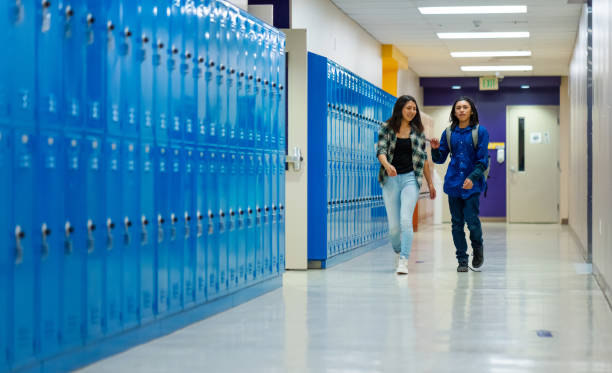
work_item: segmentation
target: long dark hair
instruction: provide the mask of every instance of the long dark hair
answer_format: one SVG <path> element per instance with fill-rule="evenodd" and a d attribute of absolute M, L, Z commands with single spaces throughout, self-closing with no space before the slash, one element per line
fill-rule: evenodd
<path fill-rule="evenodd" d="M 401 125 L 402 117 L 403 119 L 402 111 L 407 102 L 411 101 L 415 103 L 416 109 L 416 114 L 414 118 L 410 121 L 411 128 L 416 129 L 418 133 L 422 133 L 424 129 L 421 119 L 420 112 L 418 105 L 415 98 L 411 96 L 407 95 L 402 95 L 397 99 L 393 109 L 392 115 L 387 121 L 393 130 L 397 133 L 399 132 Z"/>
<path fill-rule="evenodd" d="M 459 120 L 455 114 L 455 108 L 456 104 L 460 101 L 465 101 L 469 103 L 471 107 L 470 126 L 474 126 L 480 123 L 479 122 L 478 113 L 474 101 L 470 98 L 466 96 L 462 96 L 455 100 L 451 109 L 450 118 L 451 123 L 452 121 L 451 128 L 453 129 L 459 124 Z"/>

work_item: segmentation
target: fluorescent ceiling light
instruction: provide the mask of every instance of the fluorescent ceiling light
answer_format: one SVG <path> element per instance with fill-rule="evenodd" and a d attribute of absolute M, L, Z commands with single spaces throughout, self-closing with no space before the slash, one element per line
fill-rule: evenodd
<path fill-rule="evenodd" d="M 441 39 L 480 39 L 503 38 L 529 38 L 530 34 L 529 32 L 465 32 L 463 33 L 437 33 L 437 36 Z"/>
<path fill-rule="evenodd" d="M 512 65 L 508 66 L 461 66 L 461 71 L 530 71 L 534 68 L 530 65 Z"/>
<path fill-rule="evenodd" d="M 457 85 L 453 85 L 451 88 L 454 90 L 460 90 L 461 88 L 461 86 Z"/>
<path fill-rule="evenodd" d="M 527 13 L 527 6 L 522 5 L 518 6 L 465 6 L 443 7 L 420 7 L 418 8 L 421 14 L 489 14 L 512 13 Z"/>
<path fill-rule="evenodd" d="M 476 51 L 474 52 L 451 52 L 451 56 L 455 58 L 462 58 L 483 57 L 520 57 L 531 56 L 531 51 Z"/>
<path fill-rule="evenodd" d="M 521 88 L 524 89 L 529 89 L 530 87 L 530 85 L 521 85 Z"/>

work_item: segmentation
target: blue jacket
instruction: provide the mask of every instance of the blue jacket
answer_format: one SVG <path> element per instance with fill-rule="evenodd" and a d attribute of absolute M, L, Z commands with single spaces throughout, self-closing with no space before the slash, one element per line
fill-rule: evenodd
<path fill-rule="evenodd" d="M 483 175 L 488 163 L 488 150 L 489 136 L 488 132 L 484 126 L 480 125 L 478 132 L 478 144 L 477 149 L 474 148 L 472 136 L 472 125 L 462 129 L 458 125 L 452 130 L 451 139 L 451 145 L 452 149 L 451 160 L 445 177 L 444 186 L 444 192 L 453 197 L 460 197 L 465 199 L 474 194 L 484 192 L 486 185 Z M 440 147 L 437 149 L 432 149 L 432 160 L 436 163 L 441 164 L 445 162 L 449 152 L 445 131 L 440 137 Z M 472 189 L 463 189 L 463 184 L 466 178 L 470 178 L 474 185 Z"/>

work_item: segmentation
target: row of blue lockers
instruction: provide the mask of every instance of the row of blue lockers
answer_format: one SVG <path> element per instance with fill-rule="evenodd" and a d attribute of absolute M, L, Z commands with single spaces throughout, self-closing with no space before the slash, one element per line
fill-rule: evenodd
<path fill-rule="evenodd" d="M 376 159 L 375 147 L 379 127 L 391 111 L 395 98 L 327 58 L 309 52 L 308 61 L 309 96 L 308 107 L 309 122 L 308 213 L 309 217 L 308 236 L 308 259 L 323 262 L 337 255 L 381 239 L 386 231 L 386 216 L 382 199 L 382 191 L 377 181 L 379 166 Z"/>
<path fill-rule="evenodd" d="M 284 269 L 284 152 L 275 150 L 232 149 L 217 147 L 160 146 L 150 142 L 46 131 L 38 133 L 0 127 L 0 205 L 5 207 L 0 215 L 0 274 L 3 291 L 0 300 L 0 368 L 15 368 L 59 353 L 216 298 L 280 274 Z"/>
<path fill-rule="evenodd" d="M 328 107 L 338 113 L 366 121 L 375 124 L 379 124 L 387 118 L 393 107 L 396 98 L 333 61 L 328 61 L 326 72 L 326 95 Z"/>
<path fill-rule="evenodd" d="M 80 0 L 68 1 L 12 0 L 0 8 L 0 41 L 6 52 L 0 64 L 0 124 L 12 126 L 35 126 L 41 129 L 63 129 L 121 136 L 136 136 L 164 143 L 170 140 L 198 144 L 284 149 L 285 115 L 285 35 L 223 0 L 143 0 L 138 2 L 125 0 Z"/>

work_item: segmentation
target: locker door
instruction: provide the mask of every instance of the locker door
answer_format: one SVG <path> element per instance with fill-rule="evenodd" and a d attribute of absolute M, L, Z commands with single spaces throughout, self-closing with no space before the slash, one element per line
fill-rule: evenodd
<path fill-rule="evenodd" d="M 147 141 L 153 140 L 154 132 L 153 126 L 154 120 L 153 102 L 154 98 L 154 80 L 153 57 L 157 48 L 154 42 L 154 23 L 155 17 L 153 13 L 153 6 L 150 0 L 143 0 L 139 9 L 138 17 L 141 23 L 141 34 L 134 36 L 140 38 L 134 42 L 134 47 L 138 47 L 138 51 L 135 51 L 139 64 L 139 70 L 140 76 L 139 81 L 138 92 L 140 103 L 139 107 L 140 137 Z"/>
<path fill-rule="evenodd" d="M 250 147 L 254 147 L 256 143 L 256 134 L 255 136 L 257 125 L 256 109 L 257 101 L 257 87 L 255 79 L 256 72 L 256 57 L 258 50 L 258 36 L 256 33 L 257 24 L 249 18 L 246 25 L 247 39 L 245 40 L 247 53 L 246 60 L 246 69 L 245 71 L 246 81 L 245 91 L 247 104 L 245 110 L 246 115 L 245 119 L 246 131 L 245 129 L 246 142 L 245 146 Z"/>
<path fill-rule="evenodd" d="M 116 231 L 117 240 L 121 239 L 122 271 L 122 281 L 121 318 L 124 330 L 138 325 L 138 306 L 140 269 L 139 262 L 139 249 L 137 232 L 139 219 L 139 211 L 137 161 L 138 150 L 134 141 L 124 141 L 121 150 L 121 193 L 122 199 L 121 203 L 122 209 L 121 220 L 117 222 Z M 146 187 L 151 188 L 151 183 Z"/>
<path fill-rule="evenodd" d="M 247 90 L 246 92 L 248 69 L 247 61 L 249 50 L 249 36 L 247 32 L 248 19 L 240 14 L 237 19 L 237 32 L 239 33 L 238 40 L 238 49 L 240 52 L 237 56 L 236 77 L 237 93 L 236 128 L 237 133 L 236 136 L 238 140 L 237 143 L 240 146 L 248 146 L 247 139 L 248 114 Z"/>
<path fill-rule="evenodd" d="M 191 6 L 185 6 L 185 10 L 183 32 L 183 44 L 180 48 L 183 50 L 181 64 L 181 80 L 182 87 L 181 112 L 183 113 L 184 127 L 184 138 L 186 142 L 192 146 L 195 145 L 197 138 L 197 87 L 196 83 L 198 78 L 197 65 L 198 58 L 196 48 L 197 28 L 197 19 L 196 10 Z"/>
<path fill-rule="evenodd" d="M 9 212 L 0 213 L 0 286 L 8 290 L 12 283 L 13 264 L 12 237 L 12 215 L 10 212 L 12 201 L 12 190 L 13 186 L 12 169 L 12 140 L 9 136 L 9 132 L 6 127 L 0 126 L 0 177 L 3 181 L 0 185 L 0 205 L 5 206 Z M 2 291 L 0 294 L 0 351 L 5 352 L 0 354 L 0 371 L 6 371 L 8 366 L 7 354 L 10 326 L 13 323 L 9 320 L 10 310 L 12 307 L 10 291 Z"/>
<path fill-rule="evenodd" d="M 9 13 L 9 27 L 2 32 L 8 32 L 8 43 L 4 46 L 9 49 L 4 56 L 7 58 L 9 87 L 9 112 L 12 118 L 12 123 L 22 125 L 30 126 L 34 125 L 35 90 L 36 42 L 38 19 L 36 15 L 36 0 L 16 0 L 5 3 Z"/>
<path fill-rule="evenodd" d="M 285 37 L 279 34 L 279 79 L 278 84 L 280 100 L 278 114 L 279 118 L 278 131 L 279 131 L 278 138 L 278 149 L 282 150 L 286 152 L 286 135 L 287 137 L 286 128 L 286 105 L 287 95 L 285 87 L 286 87 L 286 65 L 285 42 Z"/>
<path fill-rule="evenodd" d="M 85 98 L 86 110 L 85 125 L 88 130 L 101 133 L 106 125 L 105 118 L 106 114 L 105 109 L 105 94 L 107 90 L 106 83 L 106 64 L 107 44 L 111 44 L 111 37 L 114 27 L 114 23 L 103 23 L 107 16 L 104 9 L 105 5 L 101 2 L 97 0 L 87 0 L 87 11 L 94 19 L 99 21 L 91 24 L 86 31 L 85 42 L 83 47 L 85 50 L 85 77 L 87 84 L 84 85 L 85 89 Z"/>
<path fill-rule="evenodd" d="M 218 206 L 219 200 L 217 181 L 219 177 L 217 153 L 216 149 L 209 147 L 205 154 L 207 162 L 206 191 L 206 203 L 207 235 L 206 241 L 207 245 L 207 273 L 208 277 L 207 282 L 207 299 L 211 300 L 219 295 L 219 253 L 218 214 L 219 210 Z"/>
<path fill-rule="evenodd" d="M 230 31 L 228 7 L 226 3 L 219 1 L 216 5 L 217 28 L 214 34 L 215 38 L 214 43 L 217 44 L 217 54 L 218 63 L 216 71 L 216 78 L 217 102 L 216 109 L 218 112 L 217 117 L 218 143 L 223 145 L 228 143 L 228 134 L 229 130 L 228 117 L 229 88 L 228 75 L 229 63 L 228 36 Z"/>
<path fill-rule="evenodd" d="M 154 155 L 154 148 L 151 143 L 142 141 L 140 148 L 140 155 L 138 171 L 139 175 L 138 191 L 139 199 L 139 215 L 134 222 L 138 227 L 139 236 L 140 264 L 139 263 L 140 273 L 139 316 L 141 325 L 153 319 L 154 313 L 154 303 L 156 298 L 155 291 L 156 283 L 155 264 L 156 224 L 156 205 L 155 196 L 158 188 L 155 177 L 156 173 L 156 166 Z"/>
<path fill-rule="evenodd" d="M 238 183 L 238 170 L 237 153 L 230 150 L 227 154 L 227 165 L 225 179 L 225 184 L 227 192 L 226 199 L 227 238 L 228 282 L 228 288 L 231 289 L 235 288 L 237 283 L 238 259 L 237 257 L 239 241 L 237 233 L 237 197 L 239 184 Z"/>
<path fill-rule="evenodd" d="M 255 165 L 256 179 L 255 185 L 256 191 L 255 203 L 256 209 L 256 222 L 255 226 L 256 232 L 256 275 L 258 280 L 263 278 L 266 267 L 266 249 L 268 248 L 265 244 L 264 214 L 265 212 L 265 180 L 264 157 L 261 152 L 255 152 L 256 161 Z"/>
<path fill-rule="evenodd" d="M 85 63 L 86 37 L 92 35 L 92 29 L 96 19 L 93 14 L 87 11 L 84 3 L 80 2 L 79 3 L 67 4 L 64 8 L 62 16 L 63 41 L 61 50 L 63 67 L 61 74 L 63 95 L 61 101 L 65 128 L 73 130 L 80 130 L 83 126 L 84 111 L 86 110 L 84 100 Z M 85 19 L 85 25 L 81 24 L 83 19 Z"/>
<path fill-rule="evenodd" d="M 103 332 L 104 318 L 103 308 L 104 286 L 104 267 L 107 238 L 106 229 L 106 221 L 104 213 L 104 184 L 102 149 L 103 144 L 99 138 L 91 136 L 87 138 L 84 147 L 85 185 L 86 200 L 85 207 L 86 213 L 84 225 L 86 232 L 86 256 L 85 267 L 86 279 L 85 283 L 86 299 L 86 339 L 90 341 L 100 338 Z"/>
<path fill-rule="evenodd" d="M 183 194 L 181 189 L 183 184 L 184 169 L 182 151 L 178 146 L 171 147 L 169 183 L 170 223 L 170 230 L 168 255 L 169 263 L 169 310 L 172 312 L 182 309 L 182 291 L 183 283 L 182 279 L 183 273 L 183 245 L 184 241 L 183 230 Z"/>
<path fill-rule="evenodd" d="M 261 68 L 260 72 L 262 88 L 262 124 L 261 128 L 262 134 L 262 141 L 263 147 L 268 148 L 270 147 L 271 117 L 271 112 L 270 114 L 271 107 L 270 76 L 271 41 L 271 33 L 268 27 L 264 27 L 262 34 L 263 39 L 262 43 Z"/>
<path fill-rule="evenodd" d="M 208 96 L 209 92 L 208 88 L 211 78 L 210 67 L 207 67 L 210 61 L 208 57 L 210 40 L 209 27 L 210 27 L 211 9 L 210 3 L 206 1 L 198 6 L 199 13 L 197 19 L 197 34 L 195 37 L 197 48 L 196 54 L 197 60 L 197 67 L 194 71 L 194 75 L 197 79 L 197 141 L 198 145 L 203 145 L 207 139 L 208 123 L 209 123 L 207 110 L 209 97 Z"/>
<path fill-rule="evenodd" d="M 237 186 L 236 203 L 237 226 L 236 227 L 237 257 L 237 286 L 240 288 L 246 285 L 247 274 L 246 270 L 247 264 L 247 219 L 248 191 L 250 185 L 248 181 L 246 153 L 242 150 L 237 153 L 237 171 L 235 181 Z"/>
<path fill-rule="evenodd" d="M 36 47 L 38 55 L 36 80 L 38 85 L 37 103 L 36 104 L 38 116 L 39 128 L 58 128 L 62 126 L 61 119 L 62 119 L 61 110 L 63 107 L 62 100 L 62 71 L 63 63 L 61 50 L 63 38 L 64 24 L 61 12 L 62 8 L 61 3 L 41 2 L 37 2 L 37 15 L 40 27 L 38 29 L 37 45 Z"/>
<path fill-rule="evenodd" d="M 13 238 L 10 242 L 12 243 L 14 255 L 13 301 L 12 334 L 11 342 L 13 346 L 12 356 L 13 367 L 20 366 L 34 358 L 35 292 L 35 271 L 38 258 L 33 246 L 34 230 L 34 189 L 34 165 L 35 159 L 34 150 L 35 138 L 31 132 L 19 130 L 15 131 L 13 165 Z"/>
<path fill-rule="evenodd" d="M 228 264 L 229 235 L 228 231 L 229 197 L 229 175 L 228 154 L 222 149 L 217 153 L 218 171 L 217 179 L 218 207 L 218 252 L 219 292 L 222 294 L 226 293 L 229 280 L 228 271 Z"/>
<path fill-rule="evenodd" d="M 8 94 L 9 82 L 8 82 L 10 74 L 8 60 L 6 59 L 1 59 L 0 62 L 0 126 L 8 126 L 10 122 L 8 116 Z M 8 31 L 10 26 L 9 21 L 9 16 L 10 8 L 7 6 L 0 6 L 0 29 L 3 30 Z M 2 32 L 0 35 L 0 44 L 8 46 L 9 37 L 8 32 Z M 6 359 L 3 355 L 0 359 L 0 368 L 1 370 Z M 0 349 L 4 346 L 6 342 L 2 341 L 0 343 Z M 4 335 L 0 332 L 0 339 Z"/>
<path fill-rule="evenodd" d="M 105 212 L 105 218 L 100 227 L 104 232 L 105 242 L 103 247 L 105 259 L 104 264 L 104 326 L 106 334 L 113 334 L 121 330 L 121 302 L 123 289 L 122 284 L 122 238 L 123 218 L 122 213 L 123 207 L 121 203 L 122 190 L 121 169 L 121 141 L 116 138 L 107 138 L 104 148 L 104 174 L 105 186 L 104 190 Z"/>
<path fill-rule="evenodd" d="M 166 144 L 169 134 L 168 124 L 169 118 L 168 112 L 169 90 L 169 76 L 168 72 L 169 52 L 170 48 L 169 29 L 170 24 L 168 12 L 169 8 L 160 6 L 157 10 L 155 17 L 155 40 L 152 57 L 154 76 L 153 82 L 154 102 L 154 123 L 156 141 L 160 144 Z"/>
<path fill-rule="evenodd" d="M 169 265 L 170 229 L 170 206 L 169 201 L 170 197 L 170 168 L 169 149 L 163 145 L 156 148 L 156 154 L 155 177 L 154 181 L 155 189 L 155 198 L 154 198 L 156 214 L 155 218 L 156 256 L 156 300 L 155 313 L 159 316 L 167 312 L 168 308 L 169 296 L 168 289 L 169 279 L 168 275 Z"/>
<path fill-rule="evenodd" d="M 64 174 L 61 150 L 63 138 L 57 132 L 42 132 L 37 140 L 37 178 L 36 185 L 44 185 L 45 193 L 35 193 L 36 213 L 36 220 L 33 233 L 35 248 L 40 248 L 39 264 L 39 272 L 37 280 L 37 300 L 36 309 L 39 310 L 37 322 L 37 339 L 39 343 L 39 356 L 48 357 L 58 352 L 60 315 L 60 295 L 61 277 L 60 266 L 63 254 L 63 242 L 62 235 L 64 224 L 62 218 L 64 214 Z"/>
<path fill-rule="evenodd" d="M 246 244 L 246 267 L 247 283 L 252 283 L 257 278 L 256 265 L 256 255 L 258 244 L 258 238 L 256 226 L 256 221 L 257 217 L 256 213 L 257 199 L 257 185 L 256 158 L 254 152 L 249 151 L 246 155 L 247 168 L 246 175 L 247 179 L 244 185 L 248 185 L 247 192 L 245 193 L 247 197 L 246 206 Z"/>
<path fill-rule="evenodd" d="M 278 43 L 278 37 L 276 31 L 271 31 L 269 36 L 270 42 L 270 52 L 268 64 L 269 78 L 269 93 L 270 97 L 269 100 L 270 104 L 269 113 L 269 123 L 270 143 L 270 147 L 277 150 L 278 142 L 277 136 L 278 134 L 278 112 L 279 108 L 278 83 L 278 62 L 279 58 Z"/>
<path fill-rule="evenodd" d="M 227 24 L 228 31 L 224 40 L 224 45 L 226 46 L 228 58 L 228 67 L 226 68 L 227 90 L 228 99 L 227 106 L 227 140 L 229 145 L 237 145 L 238 135 L 238 82 L 238 78 L 240 46 L 239 20 L 240 14 L 238 8 L 231 6 L 229 8 Z"/>
<path fill-rule="evenodd" d="M 121 49 L 124 43 L 124 39 L 120 29 L 122 24 L 122 7 L 121 0 L 108 0 L 104 6 L 106 13 L 106 31 L 103 37 L 105 41 L 104 45 L 106 49 L 105 54 L 105 67 L 106 79 L 102 81 L 105 85 L 106 91 L 106 103 L 105 107 L 106 113 L 106 133 L 113 136 L 118 136 L 122 134 L 121 116 L 122 84 L 121 80 L 122 65 L 123 59 L 121 55 Z"/>
<path fill-rule="evenodd" d="M 183 17 L 180 4 L 175 2 L 171 5 L 170 24 L 170 42 L 168 52 L 168 72 L 170 81 L 169 86 L 169 105 L 170 103 L 169 113 L 171 122 L 170 125 L 170 138 L 176 140 L 182 140 L 183 136 L 183 128 L 182 98 L 182 85 L 183 77 L 181 73 L 181 66 L 182 56 L 186 52 L 181 49 L 183 46 Z"/>
<path fill-rule="evenodd" d="M 265 103 L 263 79 L 265 51 L 265 36 L 263 27 L 256 23 L 254 25 L 254 30 L 256 41 L 255 53 L 256 53 L 254 72 L 255 78 L 254 86 L 255 102 L 254 125 L 254 136 L 255 140 L 254 145 L 257 149 L 263 147 L 265 119 L 264 114 Z"/>
<path fill-rule="evenodd" d="M 277 152 L 273 150 L 270 154 L 270 172 L 269 177 L 271 186 L 270 195 L 270 209 L 269 216 L 270 214 L 271 250 L 271 274 L 274 275 L 278 274 L 279 268 L 278 262 L 279 254 L 278 227 L 278 187 L 279 189 Z"/>
<path fill-rule="evenodd" d="M 82 341 L 82 334 L 84 330 L 84 308 L 85 300 L 83 286 L 85 281 L 84 274 L 84 261 L 86 236 L 85 201 L 85 170 L 86 164 L 82 156 L 84 143 L 78 135 L 66 134 L 64 143 L 65 155 L 64 161 L 65 175 L 64 193 L 65 218 L 62 224 L 62 231 L 57 233 L 63 236 L 64 248 L 61 267 L 62 278 L 60 313 L 61 317 L 60 336 L 60 342 L 63 350 L 80 345 Z"/>
<path fill-rule="evenodd" d="M 184 163 L 183 176 L 182 180 L 183 184 L 181 190 L 183 207 L 179 219 L 183 219 L 183 228 L 181 233 L 183 237 L 183 261 L 182 265 L 183 271 L 183 303 L 185 307 L 192 304 L 195 299 L 195 291 L 194 286 L 196 262 L 195 240 L 196 236 L 196 228 L 194 212 L 195 200 L 194 201 L 196 181 L 195 175 L 197 171 L 195 161 L 194 148 L 186 148 L 184 151 Z"/>
<path fill-rule="evenodd" d="M 206 264 L 207 247 L 205 227 L 207 218 L 206 216 L 207 206 L 206 204 L 207 190 L 206 178 L 207 174 L 207 160 L 203 147 L 199 147 L 196 152 L 197 166 L 195 173 L 196 180 L 195 185 L 195 199 L 196 221 L 196 265 L 195 270 L 196 274 L 195 291 L 196 303 L 201 303 L 205 301 L 206 297 L 206 273 L 207 269 Z"/>
<path fill-rule="evenodd" d="M 120 111 L 122 126 L 122 133 L 126 136 L 133 137 L 137 136 L 139 127 L 138 121 L 139 117 L 138 111 L 140 88 L 140 62 L 138 59 L 138 54 L 140 43 L 137 35 L 141 34 L 140 27 L 140 21 L 138 11 L 138 3 L 134 2 L 124 2 L 123 7 L 122 24 L 117 34 L 118 50 L 121 60 L 121 76 L 120 80 L 121 88 L 121 102 Z"/>
<path fill-rule="evenodd" d="M 262 242 L 264 255 L 263 256 L 263 275 L 265 279 L 270 276 L 272 265 L 272 245 L 271 238 L 272 234 L 271 227 L 271 216 L 270 212 L 271 200 L 271 191 L 272 187 L 271 178 L 271 162 L 270 155 L 267 151 L 262 154 L 263 160 L 262 191 L 262 200 L 263 204 L 262 219 Z"/>
<path fill-rule="evenodd" d="M 219 31 L 218 20 L 215 2 L 211 2 L 209 7 L 204 6 L 204 14 L 209 11 L 208 15 L 204 21 L 205 31 L 204 35 L 208 35 L 206 43 L 208 47 L 207 52 L 207 57 L 206 70 L 204 74 L 206 85 L 206 106 L 204 119 L 205 123 L 205 140 L 207 144 L 214 145 L 218 143 L 218 121 L 220 117 L 220 111 L 218 102 L 217 75 L 218 69 L 221 65 L 219 51 L 218 35 Z"/>
<path fill-rule="evenodd" d="M 279 273 L 283 273 L 285 269 L 285 246 L 286 242 L 285 231 L 285 160 L 285 150 L 279 150 L 278 157 L 278 165 L 277 169 L 278 173 L 278 201 L 279 207 L 278 216 L 279 254 L 278 253 L 279 263 Z"/>

